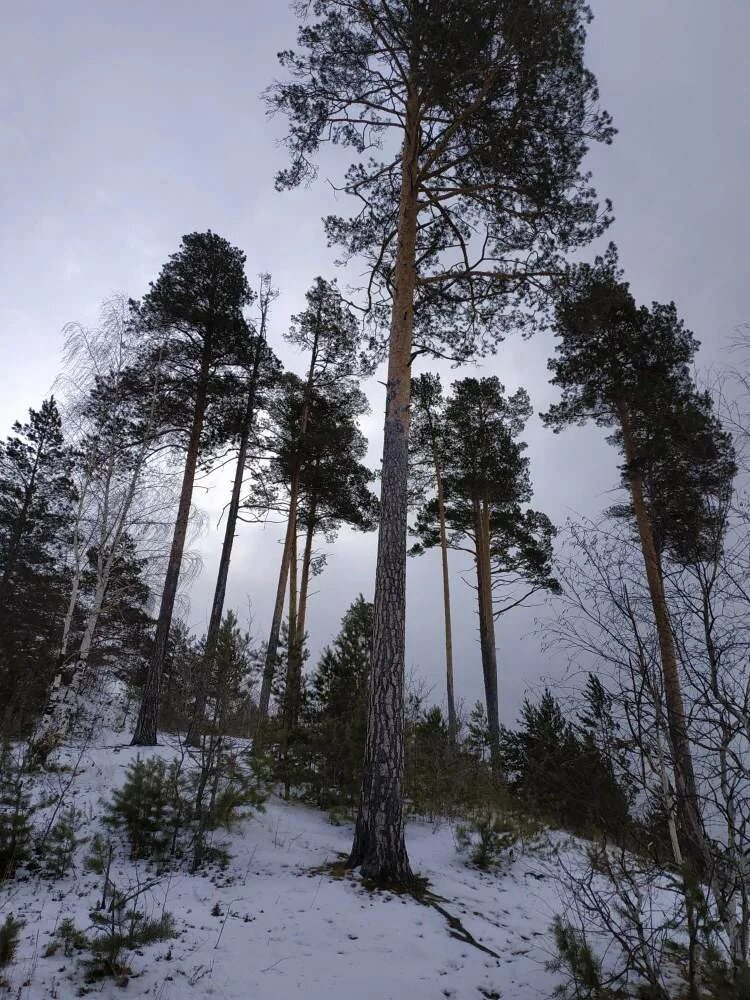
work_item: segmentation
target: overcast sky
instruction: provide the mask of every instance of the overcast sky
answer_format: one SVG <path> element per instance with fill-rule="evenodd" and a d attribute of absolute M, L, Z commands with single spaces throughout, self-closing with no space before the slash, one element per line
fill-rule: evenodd
<path fill-rule="evenodd" d="M 249 276 L 269 270 L 281 292 L 271 320 L 275 347 L 315 275 L 332 275 L 334 254 L 326 248 L 320 220 L 333 204 L 324 169 L 314 189 L 278 194 L 272 177 L 285 158 L 277 143 L 282 123 L 268 122 L 258 95 L 276 74 L 276 51 L 294 42 L 294 21 L 285 4 L 243 0 L 28 0 L 5 7 L 0 44 L 0 436 L 49 392 L 60 362 L 61 327 L 70 320 L 93 323 L 100 301 L 117 290 L 138 298 L 186 232 L 211 228 L 247 252 Z M 700 361 L 706 368 L 720 362 L 737 326 L 749 320 L 747 246 L 750 218 L 748 175 L 750 108 L 750 4 L 745 0 L 594 0 L 588 59 L 619 132 L 613 146 L 594 151 L 589 159 L 599 193 L 613 198 L 616 220 L 611 230 L 636 297 L 643 301 L 672 299 L 703 344 Z M 560 524 L 579 513 L 595 515 L 611 501 L 608 492 L 616 482 L 615 459 L 597 429 L 574 429 L 555 437 L 534 419 L 527 428 L 537 505 Z M 310 605 L 309 624 L 313 653 L 334 635 L 343 612 L 359 591 L 372 597 L 375 537 L 345 535 L 333 550 Z M 433 552 L 409 564 L 407 663 L 443 698 L 439 556 Z M 227 601 L 243 615 L 250 599 L 261 637 L 268 627 L 280 551 L 280 529 L 246 526 L 236 543 Z M 563 670 L 565 658 L 541 651 L 530 611 L 506 618 L 498 629 L 502 718 L 512 722 L 525 689 Z M 542 335 L 529 342 L 511 338 L 481 370 L 497 374 L 510 390 L 526 385 L 537 413 L 551 400 L 544 369 L 551 342 Z M 456 690 L 469 704 L 482 695 L 481 674 L 473 599 L 454 562 Z M 225 501 L 223 481 L 195 495 L 210 524 L 198 543 L 205 569 L 190 590 L 189 619 L 198 630 L 204 628 L 221 537 L 216 518 Z M 383 391 L 375 381 L 368 389 L 373 411 L 365 422 L 374 466 L 380 454 Z M 300 359 L 280 347 L 284 362 L 300 369 Z"/>

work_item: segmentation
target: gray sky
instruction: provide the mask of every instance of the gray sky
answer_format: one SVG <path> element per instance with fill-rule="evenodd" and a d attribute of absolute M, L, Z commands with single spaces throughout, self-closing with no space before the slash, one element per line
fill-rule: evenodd
<path fill-rule="evenodd" d="M 138 297 L 186 232 L 211 228 L 247 251 L 249 275 L 268 269 L 282 293 L 273 313 L 272 336 L 278 340 L 314 276 L 334 270 L 319 220 L 333 204 L 324 169 L 314 189 L 278 195 L 271 179 L 285 157 L 276 144 L 282 124 L 266 120 L 258 95 L 276 74 L 275 52 L 294 41 L 294 21 L 285 6 L 250 0 L 31 0 L 5 7 L 0 45 L 0 374 L 0 436 L 48 393 L 60 363 L 61 328 L 69 319 L 93 323 L 100 301 L 117 290 Z M 746 244 L 750 218 L 747 190 L 750 113 L 750 4 L 745 0 L 592 0 L 596 18 L 590 32 L 589 64 L 599 78 L 602 100 L 620 131 L 612 147 L 594 150 L 590 158 L 597 189 L 614 200 L 616 221 L 608 237 L 617 240 L 626 273 L 639 300 L 673 300 L 702 342 L 701 365 L 718 364 L 737 325 L 750 320 Z M 533 420 L 528 429 L 536 505 L 560 524 L 575 512 L 595 514 L 609 502 L 607 492 L 616 481 L 615 460 L 599 431 L 585 427 L 555 437 Z M 359 590 L 371 597 L 376 538 L 347 535 L 336 545 L 310 606 L 309 627 L 314 652 L 335 634 L 340 617 Z M 409 564 L 407 662 L 443 697 L 439 556 L 433 553 Z M 227 601 L 242 613 L 251 599 L 259 634 L 267 629 L 280 554 L 279 529 L 247 526 L 236 543 Z M 517 612 L 498 627 L 502 717 L 511 722 L 525 689 L 563 667 L 562 657 L 541 653 L 531 612 Z M 537 412 L 549 402 L 545 365 L 551 342 L 542 335 L 529 342 L 511 338 L 481 370 L 498 374 L 510 390 L 525 384 Z M 473 595 L 460 580 L 457 560 L 454 564 L 457 692 L 470 704 L 482 694 Z M 190 620 L 203 628 L 221 537 L 215 523 L 224 501 L 224 482 L 195 495 L 211 522 L 199 545 L 205 569 L 190 591 Z M 383 400 L 380 385 L 368 387 L 374 411 L 365 421 L 374 465 L 379 458 Z M 299 368 L 299 360 L 282 348 L 284 361 Z"/>

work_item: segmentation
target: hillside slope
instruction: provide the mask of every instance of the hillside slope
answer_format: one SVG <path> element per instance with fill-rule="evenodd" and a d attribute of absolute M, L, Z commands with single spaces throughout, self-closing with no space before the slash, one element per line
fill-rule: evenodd
<path fill-rule="evenodd" d="M 82 929 L 89 927 L 89 912 L 101 895 L 102 876 L 82 870 L 86 843 L 77 849 L 74 871 L 56 881 L 33 875 L 1 887 L 0 919 L 12 912 L 26 921 L 15 961 L 6 974 L 12 996 L 28 1000 L 77 997 L 82 988 L 99 997 L 131 995 L 171 1000 L 187 997 L 263 1000 L 302 996 L 309 1000 L 435 1000 L 439 997 L 538 1000 L 553 993 L 554 977 L 544 967 L 550 956 L 549 922 L 560 907 L 554 880 L 544 871 L 549 862 L 522 854 L 496 875 L 472 870 L 457 852 L 451 826 L 411 823 L 407 841 L 414 869 L 427 878 L 440 908 L 388 893 L 367 891 L 353 878 L 336 878 L 315 869 L 334 861 L 351 846 L 351 828 L 331 825 L 326 814 L 272 797 L 263 813 L 242 821 L 229 833 L 218 838 L 232 854 L 228 866 L 193 876 L 181 870 L 161 873 L 141 904 L 156 917 L 165 909 L 174 916 L 177 938 L 144 948 L 127 959 L 132 972 L 125 990 L 110 980 L 86 986 L 81 954 L 43 956 L 59 922 L 68 916 Z M 67 797 L 86 817 L 80 836 L 90 837 L 98 827 L 101 800 L 123 781 L 126 765 L 137 756 L 134 748 L 105 745 L 67 754 L 69 765 L 78 765 Z M 149 881 L 154 867 L 129 861 L 123 849 L 112 865 L 112 879 L 121 889 Z M 66 771 L 46 777 L 51 794 L 71 778 Z M 175 751 L 168 746 L 152 751 L 168 757 Z"/>

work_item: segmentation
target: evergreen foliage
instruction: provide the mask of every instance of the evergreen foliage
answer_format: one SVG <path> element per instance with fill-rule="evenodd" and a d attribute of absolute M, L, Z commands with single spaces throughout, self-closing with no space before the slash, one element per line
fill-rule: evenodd
<path fill-rule="evenodd" d="M 72 805 L 63 810 L 49 832 L 41 847 L 42 861 L 45 872 L 53 878 L 59 878 L 65 875 L 72 868 L 76 849 L 83 842 L 84 838 L 78 836 L 83 822 L 83 817 L 80 811 Z"/>
<path fill-rule="evenodd" d="M 159 756 L 144 760 L 139 757 L 128 766 L 125 781 L 121 787 L 114 790 L 105 815 L 105 823 L 114 828 L 123 827 L 130 845 L 133 859 L 165 858 L 174 850 L 180 833 L 190 820 L 191 810 L 187 779 L 177 761 L 168 764 Z"/>
<path fill-rule="evenodd" d="M 17 867 L 27 860 L 31 844 L 32 826 L 31 819 L 33 810 L 28 785 L 28 778 L 23 761 L 7 743 L 0 749 L 0 880 L 14 876 Z"/>
<path fill-rule="evenodd" d="M 567 718 L 560 705 L 549 690 L 545 690 L 537 704 L 524 699 L 517 731 L 503 731 L 501 747 L 504 767 L 511 788 L 531 810 L 568 830 L 590 835 L 597 831 L 611 833 L 620 843 L 627 832 L 630 820 L 628 795 L 620 785 L 610 763 L 602 756 L 591 731 L 582 730 Z"/>
<path fill-rule="evenodd" d="M 214 408 L 234 387 L 227 371 L 245 356 L 251 334 L 243 311 L 253 297 L 244 271 L 245 254 L 211 231 L 184 235 L 179 252 L 172 255 L 140 303 L 133 303 L 133 315 L 144 339 L 143 363 L 132 370 L 132 392 L 140 393 L 152 367 L 158 366 L 161 373 L 158 423 L 166 440 L 185 456 L 180 498 L 155 635 L 133 743 L 139 746 L 156 744 L 164 662 L 181 568 L 194 481 L 199 462 L 207 463 L 210 452 L 220 444 L 215 433 L 204 435 L 204 425 L 211 426 Z"/>
<path fill-rule="evenodd" d="M 64 441 L 61 418 L 54 398 L 50 398 L 37 410 L 30 410 L 26 424 L 14 423 L 12 434 L 0 446 L 0 694 L 6 714 L 4 731 L 6 735 L 16 734 L 33 720 L 43 706 L 47 688 L 53 672 L 67 594 L 65 559 L 74 495 L 71 473 L 72 456 Z"/>
<path fill-rule="evenodd" d="M 20 938 L 20 931 L 25 925 L 23 920 L 16 919 L 11 912 L 5 918 L 0 927 L 0 968 L 5 968 L 11 964 L 15 955 Z"/>

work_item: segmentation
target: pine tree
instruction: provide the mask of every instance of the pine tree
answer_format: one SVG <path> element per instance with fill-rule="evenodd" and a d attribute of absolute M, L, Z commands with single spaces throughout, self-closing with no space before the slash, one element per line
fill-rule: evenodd
<path fill-rule="evenodd" d="M 345 382 L 331 381 L 329 386 L 308 392 L 305 385 L 295 376 L 287 375 L 283 380 L 270 411 L 272 426 L 268 444 L 272 454 L 266 481 L 275 498 L 274 503 L 288 512 L 294 496 L 296 528 L 304 535 L 301 568 L 298 582 L 297 537 L 292 540 L 289 564 L 289 605 L 285 689 L 286 729 L 294 729 L 298 710 L 297 697 L 300 681 L 309 587 L 312 572 L 323 569 L 323 559 L 313 562 L 314 541 L 321 536 L 331 543 L 343 525 L 359 530 L 373 530 L 378 502 L 369 487 L 375 475 L 361 462 L 368 445 L 357 424 L 357 419 L 366 409 L 366 401 L 362 393 Z M 299 429 L 303 414 L 306 418 L 306 433 L 300 438 Z"/>
<path fill-rule="evenodd" d="M 525 445 L 518 439 L 530 412 L 529 398 L 523 389 L 508 397 L 496 376 L 482 379 L 468 378 L 455 382 L 445 408 L 443 436 L 445 442 L 443 452 L 444 520 L 447 527 L 446 544 L 450 547 L 471 552 L 476 570 L 481 653 L 490 741 L 494 766 L 499 769 L 499 714 L 495 618 L 541 589 L 559 589 L 551 570 L 553 527 L 545 515 L 524 506 L 531 496 L 528 458 L 524 455 Z M 443 531 L 437 497 L 420 509 L 414 529 L 420 540 L 413 552 L 441 544 Z"/>
<path fill-rule="evenodd" d="M 312 679 L 312 751 L 315 761 L 318 802 L 322 805 L 354 804 L 360 784 L 367 722 L 367 696 L 372 648 L 373 624 L 373 606 L 360 595 L 348 609 L 341 622 L 341 628 L 333 644 L 324 650 Z"/>
<path fill-rule="evenodd" d="M 734 466 L 731 445 L 712 416 L 706 397 L 696 392 L 689 368 L 699 344 L 677 315 L 674 303 L 637 307 L 619 268 L 616 248 L 612 246 L 591 265 L 572 266 L 558 296 L 556 308 L 556 355 L 549 363 L 553 383 L 563 391 L 561 400 L 542 418 L 557 431 L 570 424 L 589 421 L 614 430 L 610 439 L 619 449 L 624 459 L 622 477 L 630 502 L 618 512 L 632 515 L 640 544 L 658 639 L 679 816 L 690 862 L 701 866 L 704 853 L 704 837 L 677 656 L 664 586 L 662 555 L 668 550 L 681 557 L 703 546 L 711 518 L 707 504 L 709 492 L 730 481 Z"/>
<path fill-rule="evenodd" d="M 292 187 L 314 176 L 313 158 L 323 141 L 351 147 L 359 157 L 346 174 L 344 190 L 358 200 L 355 216 L 325 220 L 329 240 L 342 246 L 346 257 L 363 256 L 368 267 L 367 303 L 389 329 L 380 526 L 376 575 L 372 694 L 361 804 L 350 861 L 368 876 L 406 882 L 411 878 L 403 831 L 403 748 L 405 579 L 408 485 L 408 441 L 411 363 L 416 353 L 431 352 L 467 359 L 482 339 L 493 340 L 518 319 L 519 294 L 530 306 L 559 265 L 561 252 L 590 240 L 606 223 L 580 165 L 589 142 L 611 140 L 609 116 L 598 111 L 595 80 L 583 65 L 585 26 L 590 14 L 583 0 L 541 4 L 527 0 L 361 0 L 316 0 L 294 5 L 300 19 L 297 50 L 280 53 L 289 78 L 268 90 L 270 107 L 288 116 L 291 166 L 277 177 L 277 187 Z M 386 161 L 371 156 L 387 136 Z"/>
<path fill-rule="evenodd" d="M 522 705 L 518 730 L 504 732 L 502 742 L 503 761 L 513 790 L 550 821 L 560 823 L 568 829 L 585 834 L 600 830 L 613 835 L 616 839 L 624 837 L 629 825 L 629 804 L 626 792 L 620 785 L 610 764 L 602 754 L 589 732 L 579 732 L 550 691 L 546 688 L 539 701 L 533 704 L 527 697 Z"/>
<path fill-rule="evenodd" d="M 452 744 L 456 743 L 458 729 L 454 690 L 453 653 L 447 533 L 446 527 L 444 469 L 446 444 L 445 435 L 444 403 L 440 378 L 437 374 L 424 373 L 413 382 L 412 391 L 413 405 L 410 434 L 410 453 L 412 466 L 412 488 L 422 501 L 432 479 L 435 495 L 435 506 L 438 522 L 443 591 L 446 673 L 446 688 L 449 738 Z M 421 478 L 414 475 L 417 470 L 422 473 Z"/>
<path fill-rule="evenodd" d="M 209 676 L 220 631 L 232 552 L 240 511 L 242 486 L 247 473 L 251 440 L 254 435 L 259 411 L 267 405 L 269 396 L 280 377 L 281 366 L 267 342 L 267 328 L 270 306 L 278 293 L 272 287 L 270 274 L 261 275 L 259 297 L 260 319 L 257 327 L 250 330 L 247 341 L 238 353 L 238 369 L 232 380 L 238 383 L 231 392 L 227 401 L 229 428 L 222 428 L 219 438 L 236 437 L 237 457 L 230 501 L 225 514 L 225 530 L 205 644 L 205 660 L 204 673 Z M 200 726 L 203 713 L 203 691 L 200 682 L 195 709 L 189 727 L 189 740 Z"/>
<path fill-rule="evenodd" d="M 222 396 L 222 375 L 227 366 L 235 363 L 247 344 L 248 328 L 242 311 L 252 298 L 244 270 L 245 254 L 211 231 L 186 235 L 179 251 L 170 258 L 144 298 L 134 309 L 145 340 L 149 336 L 156 342 L 144 357 L 146 366 L 158 358 L 165 376 L 161 399 L 165 426 L 170 418 L 177 446 L 185 449 L 185 462 L 179 503 L 150 662 L 133 739 L 134 746 L 156 744 L 164 660 L 179 579 L 196 470 L 202 451 L 203 428 L 210 405 Z"/>
<path fill-rule="evenodd" d="M 12 436 L 0 445 L 0 662 L 3 705 L 15 715 L 15 722 L 22 724 L 39 711 L 54 664 L 55 652 L 64 614 L 66 585 L 64 563 L 75 496 L 71 475 L 71 454 L 64 441 L 60 415 L 54 398 L 50 398 L 37 410 L 30 409 L 27 424 L 14 423 Z"/>
<path fill-rule="evenodd" d="M 294 434 L 287 437 L 289 474 L 289 497 L 286 534 L 279 573 L 275 603 L 266 654 L 266 662 L 258 708 L 259 727 L 267 715 L 278 647 L 280 629 L 290 567 L 296 564 L 296 545 L 301 468 L 304 460 L 305 440 L 310 428 L 314 396 L 323 396 L 354 389 L 359 379 L 371 371 L 371 361 L 362 350 L 362 332 L 354 314 L 344 301 L 335 283 L 318 277 L 306 294 L 306 308 L 294 317 L 286 339 L 307 354 L 307 371 L 304 381 L 299 382 L 300 402 L 298 421 Z M 296 643 L 296 611 L 289 616 L 291 645 Z M 296 593 L 296 582 L 291 592 Z"/>

